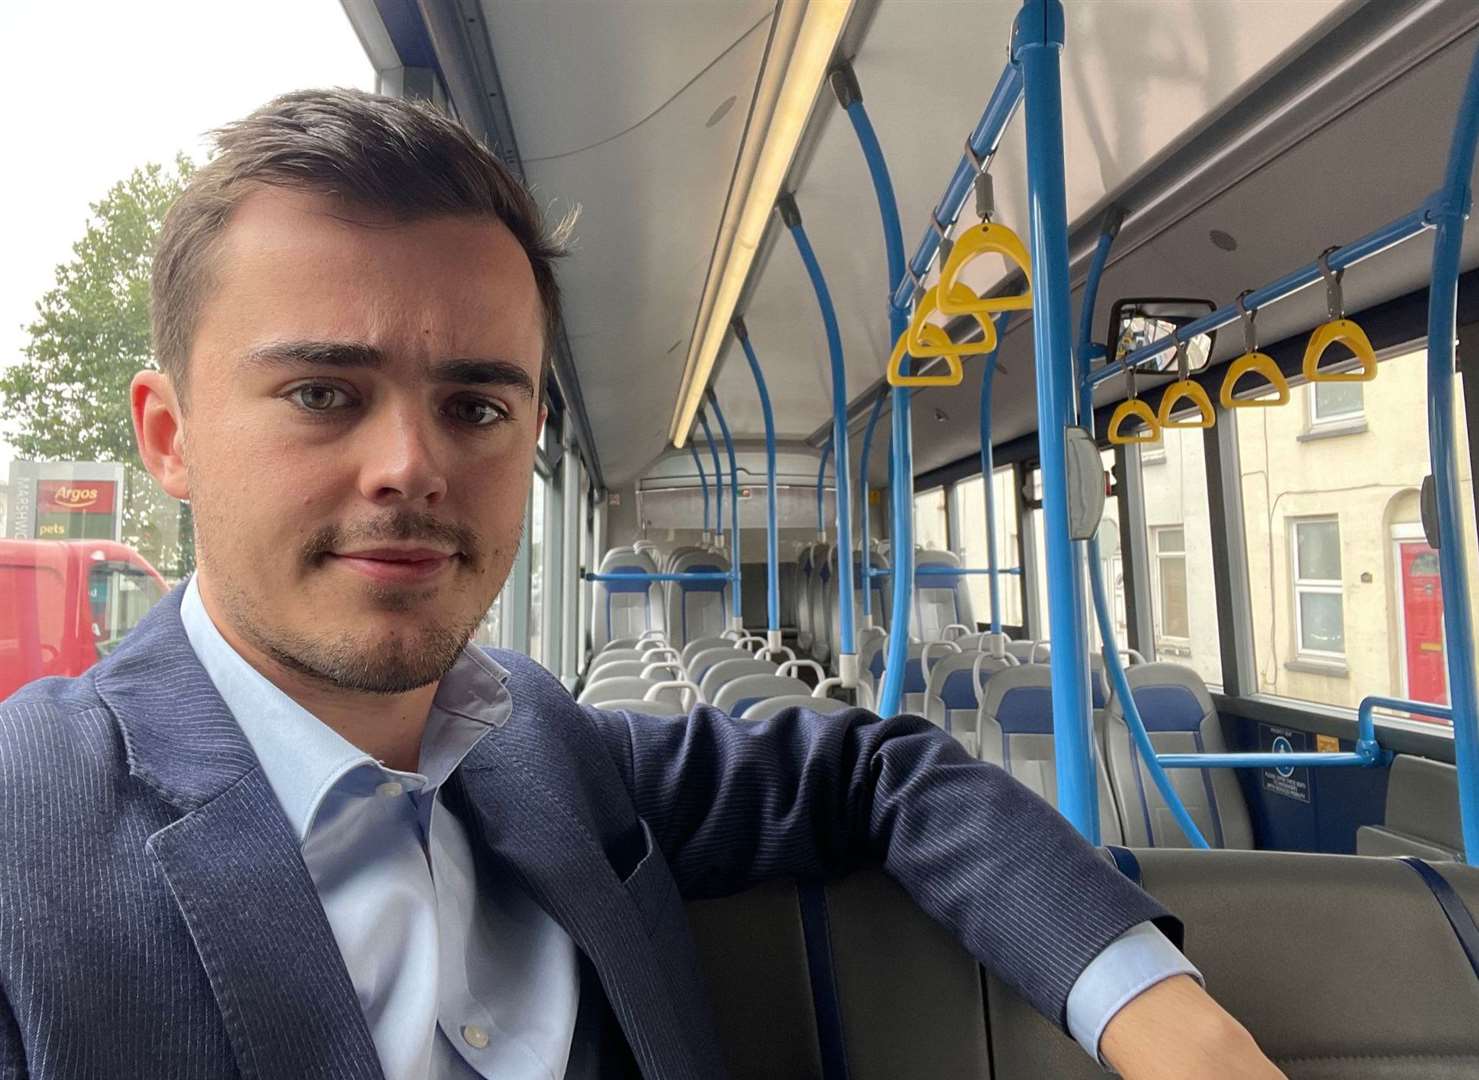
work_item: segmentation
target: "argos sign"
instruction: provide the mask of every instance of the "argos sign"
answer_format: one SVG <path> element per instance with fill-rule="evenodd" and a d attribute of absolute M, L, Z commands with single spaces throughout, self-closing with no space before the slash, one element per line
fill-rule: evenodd
<path fill-rule="evenodd" d="M 55 513 L 106 514 L 111 515 L 115 512 L 117 485 L 111 481 L 76 481 L 40 480 L 37 485 L 37 509 L 40 514 Z"/>

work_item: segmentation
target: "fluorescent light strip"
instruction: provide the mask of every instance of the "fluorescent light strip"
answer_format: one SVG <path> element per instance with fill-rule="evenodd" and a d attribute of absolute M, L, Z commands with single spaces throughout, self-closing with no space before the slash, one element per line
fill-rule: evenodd
<path fill-rule="evenodd" d="M 852 0 L 810 0 L 786 69 L 780 93 L 765 132 L 765 141 L 745 196 L 733 242 L 721 257 L 725 259 L 722 275 L 716 278 L 711 267 L 710 281 L 718 281 L 705 322 L 691 349 L 670 435 L 674 446 L 681 449 L 685 445 L 717 358 L 729 330 L 733 312 L 773 213 L 774 205 L 823 82 L 852 5 Z"/>

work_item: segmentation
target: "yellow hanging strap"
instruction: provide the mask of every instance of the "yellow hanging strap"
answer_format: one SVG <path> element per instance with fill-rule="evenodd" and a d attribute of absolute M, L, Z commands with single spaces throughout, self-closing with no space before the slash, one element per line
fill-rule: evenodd
<path fill-rule="evenodd" d="M 1135 445 L 1153 443 L 1161 438 L 1161 428 L 1155 412 L 1142 400 L 1136 396 L 1134 368 L 1126 366 L 1127 399 L 1119 404 L 1112 414 L 1107 429 L 1107 438 L 1111 444 L 1124 445 Z M 1139 420 L 1143 426 L 1128 432 L 1124 431 L 1124 425 L 1131 420 Z"/>
<path fill-rule="evenodd" d="M 943 310 L 940 303 L 943 285 L 938 285 L 927 290 L 918 304 L 908 330 L 908 351 L 917 358 L 937 357 L 952 353 L 959 357 L 990 354 L 998 346 L 994 320 L 987 316 L 978 316 L 976 320 L 983 333 L 982 340 L 961 344 L 954 343 L 942 329 L 927 322 L 929 317 Z M 958 301 L 974 299 L 974 295 L 966 285 L 956 284 L 951 291 Z M 939 335 L 926 335 L 926 329 L 938 329 L 942 331 Z"/>
<path fill-rule="evenodd" d="M 1377 362 L 1374 348 L 1364 330 L 1352 320 L 1345 318 L 1342 291 L 1343 270 L 1331 270 L 1328 257 L 1338 248 L 1329 248 L 1319 256 L 1318 265 L 1326 284 L 1329 321 L 1318 327 L 1311 336 L 1303 358 L 1303 374 L 1308 382 L 1362 382 L 1374 380 L 1376 376 Z M 1322 370 L 1319 365 L 1324 353 L 1333 345 L 1342 344 L 1354 354 L 1359 366 L 1353 370 L 1335 371 Z"/>
<path fill-rule="evenodd" d="M 949 348 L 951 342 L 945 331 L 940 327 L 930 324 L 921 326 L 919 333 L 922 340 L 929 348 L 937 350 L 933 355 L 944 359 L 948 368 L 945 372 L 934 374 L 915 374 L 907 373 L 904 366 L 912 355 L 908 346 L 911 331 L 907 329 L 900 336 L 891 355 L 886 374 L 888 385 L 899 387 L 956 386 L 963 382 L 964 374 L 959 353 Z"/>
<path fill-rule="evenodd" d="M 1236 302 L 1242 319 L 1245 341 L 1245 353 L 1229 363 L 1220 391 L 1220 401 L 1226 409 L 1277 407 L 1290 401 L 1290 386 L 1272 357 L 1257 348 L 1254 313 L 1247 308 L 1245 301 L 1250 292 L 1246 291 L 1238 295 Z M 1237 383 L 1248 374 L 1258 375 L 1267 384 L 1263 390 L 1271 389 L 1275 391 L 1274 397 L 1263 396 L 1239 398 L 1235 396 Z"/>
<path fill-rule="evenodd" d="M 1198 383 L 1190 380 L 1189 360 L 1187 354 L 1187 343 L 1177 335 L 1175 355 L 1178 367 L 1178 380 L 1167 388 L 1162 397 L 1158 419 L 1162 429 L 1208 429 L 1215 425 L 1215 412 L 1206 390 Z M 1183 399 L 1189 401 L 1197 407 L 1197 416 L 1193 419 L 1175 420 L 1173 415 Z"/>
<path fill-rule="evenodd" d="M 976 210 L 981 222 L 960 236 L 946 249 L 942 246 L 940 282 L 940 311 L 947 316 L 966 315 L 989 316 L 1007 311 L 1031 310 L 1033 301 L 1030 256 L 1020 237 L 1008 227 L 992 222 L 994 203 L 991 176 L 985 170 L 986 162 L 976 156 L 974 149 L 967 140 L 966 151 L 976 167 L 975 192 Z M 1008 264 L 1021 270 L 1027 284 L 1022 293 L 1008 296 L 981 298 L 959 281 L 965 267 L 979 257 L 988 254 L 1000 255 Z"/>

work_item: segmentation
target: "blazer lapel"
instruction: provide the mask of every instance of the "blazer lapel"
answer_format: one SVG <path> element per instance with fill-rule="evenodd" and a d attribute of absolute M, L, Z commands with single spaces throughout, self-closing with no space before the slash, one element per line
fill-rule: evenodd
<path fill-rule="evenodd" d="M 594 966 L 644 1076 L 712 1080 L 726 1075 L 682 905 L 670 871 L 600 747 L 591 745 L 591 731 L 560 722 L 566 710 L 555 708 L 535 716 L 511 678 L 516 707 L 509 721 L 476 746 L 448 785 L 456 808 L 502 871 L 513 873 L 536 901 L 559 922 Z M 620 876 L 598 837 L 602 812 L 619 818 L 623 813 L 641 844 Z"/>
<path fill-rule="evenodd" d="M 111 657 L 96 669 L 97 688 L 122 727 L 130 771 L 183 813 L 178 820 L 151 836 L 145 848 L 159 863 L 200 955 L 244 1078 L 322 1077 L 384 1080 L 376 1050 L 343 960 L 292 832 L 250 746 L 194 654 L 179 618 L 180 588 L 155 607 Z"/>

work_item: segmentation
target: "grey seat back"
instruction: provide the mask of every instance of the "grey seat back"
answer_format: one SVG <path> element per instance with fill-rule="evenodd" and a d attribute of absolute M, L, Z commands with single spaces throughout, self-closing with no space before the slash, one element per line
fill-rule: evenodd
<path fill-rule="evenodd" d="M 685 665 L 691 664 L 694 657 L 699 653 L 708 649 L 719 648 L 732 648 L 735 643 L 730 639 L 718 635 L 689 640 L 680 650 L 681 657 Z"/>
<path fill-rule="evenodd" d="M 733 716 L 738 716 L 747 708 L 758 701 L 783 695 L 810 695 L 811 687 L 800 679 L 769 674 L 754 674 L 740 677 L 727 682 L 719 691 L 712 703 L 719 710 Z"/>
<path fill-rule="evenodd" d="M 1009 640 L 1006 644 L 1006 652 L 1025 665 L 1033 660 L 1034 652 L 1037 648 L 1037 642 L 1028 640 Z"/>
<path fill-rule="evenodd" d="M 914 594 L 914 607 L 911 617 L 911 634 L 922 641 L 942 640 L 946 626 L 959 624 L 970 627 L 975 625 L 969 592 L 963 575 L 918 574 L 920 568 L 957 569 L 960 565 L 959 559 L 951 552 L 919 548 L 916 552 L 916 576 Z"/>
<path fill-rule="evenodd" d="M 1264 852 L 1136 851 L 1143 886 L 1185 920 L 1185 949 L 1218 997 L 1292 1080 L 1454 1080 L 1479 1074 L 1479 983 L 1441 909 L 1415 872 L 1396 861 Z M 818 1000 L 837 1023 L 851 1080 L 934 1080 L 940 1078 L 1091 1080 L 1106 1075 L 1079 1047 L 994 976 L 981 977 L 979 966 L 886 875 L 866 870 L 820 887 L 775 881 L 735 897 L 689 902 L 687 912 L 728 1072 L 736 1080 L 823 1075 Z M 1474 912 L 1479 910 L 1479 869 L 1444 863 L 1434 867 Z M 1401 927 L 1401 933 L 1371 934 L 1371 927 Z M 811 970 L 827 972 L 813 987 Z"/>
<path fill-rule="evenodd" d="M 728 625 L 729 583 L 722 581 L 674 581 L 666 584 L 666 625 L 670 642 L 681 650 L 689 641 L 720 635 Z M 670 573 L 713 573 L 730 571 L 728 558 L 701 548 L 691 547 L 677 550 L 671 559 Z"/>
<path fill-rule="evenodd" d="M 829 697 L 795 694 L 797 695 L 783 695 L 761 699 L 746 707 L 742 713 L 737 714 L 738 718 L 757 721 L 769 719 L 788 708 L 803 708 L 827 716 L 851 707 L 846 703 Z"/>
<path fill-rule="evenodd" d="M 760 674 L 776 674 L 777 666 L 774 662 L 756 659 L 744 654 L 731 659 L 725 659 L 709 667 L 699 684 L 702 695 L 706 701 L 714 701 L 719 690 L 728 682 L 741 676 Z"/>
<path fill-rule="evenodd" d="M 1180 665 L 1160 662 L 1127 667 L 1126 677 L 1152 743 L 1158 753 L 1218 753 L 1228 751 L 1219 721 L 1206 686 L 1195 671 Z M 1131 847 L 1189 846 L 1131 738 L 1119 700 L 1110 701 L 1105 727 L 1105 751 L 1114 793 L 1122 812 L 1127 842 Z M 1253 848 L 1253 836 L 1247 805 L 1234 769 L 1167 769 L 1172 784 L 1207 842 L 1217 848 Z"/>
<path fill-rule="evenodd" d="M 656 678 L 673 679 L 682 677 L 682 667 L 677 661 L 665 660 L 650 662 L 644 659 L 628 659 L 608 662 L 593 670 L 589 682 L 619 677 L 642 676 L 655 665 L 661 665 L 666 671 L 653 671 L 649 677 Z"/>
<path fill-rule="evenodd" d="M 687 716 L 687 711 L 680 703 L 664 700 L 656 700 L 650 701 L 638 698 L 605 700 L 594 706 L 606 711 L 621 711 L 650 716 Z"/>
<path fill-rule="evenodd" d="M 599 678 L 588 683 L 577 698 L 578 704 L 600 706 L 603 702 L 622 699 L 641 699 L 650 688 L 659 680 L 654 678 L 643 678 L 639 676 L 620 676 L 611 678 Z"/>
<path fill-rule="evenodd" d="M 978 757 L 998 765 L 1051 804 L 1057 806 L 1056 752 L 1053 733 L 1053 706 L 1050 669 L 1044 665 L 1015 665 L 995 673 L 983 688 L 977 718 Z M 1101 836 L 1105 843 L 1122 843 L 1123 829 L 1111 790 L 1103 755 L 1095 751 Z"/>
<path fill-rule="evenodd" d="M 825 664 L 830 656 L 829 630 L 832 620 L 827 601 L 830 594 L 830 584 L 833 574 L 831 563 L 832 545 L 819 541 L 813 548 L 813 571 L 808 585 L 810 629 L 811 635 L 810 656 Z"/>
<path fill-rule="evenodd" d="M 816 572 L 815 559 L 819 545 L 814 542 L 803 545 L 798 556 L 795 584 L 795 604 L 799 648 L 804 651 L 810 651 L 813 637 L 812 585 Z"/>
<path fill-rule="evenodd" d="M 689 677 L 701 685 L 706 674 L 715 664 L 732 659 L 753 659 L 752 653 L 731 643 L 702 650 L 691 657 L 687 662 Z"/>
<path fill-rule="evenodd" d="M 981 655 L 980 651 L 963 651 L 959 653 L 948 653 L 936 659 L 930 668 L 925 699 L 925 717 L 954 735 L 974 757 L 977 753 L 975 718 L 980 704 L 976 679 L 983 685 L 996 673 L 1014 665 L 1008 659 Z"/>
<path fill-rule="evenodd" d="M 1462 860 L 1464 847 L 1459 814 L 1457 770 L 1453 765 L 1410 755 L 1397 755 L 1390 766 L 1383 825 L 1363 825 L 1356 830 L 1357 852 L 1363 855 L 1396 856 L 1407 855 L 1436 860 Z"/>
<path fill-rule="evenodd" d="M 649 630 L 664 628 L 663 595 L 658 583 L 634 580 L 628 581 L 595 581 L 593 590 L 592 645 L 598 652 L 609 641 L 615 638 L 639 636 Z M 600 565 L 600 573 L 627 576 L 657 573 L 656 563 L 645 553 L 614 549 L 606 553 Z"/>

